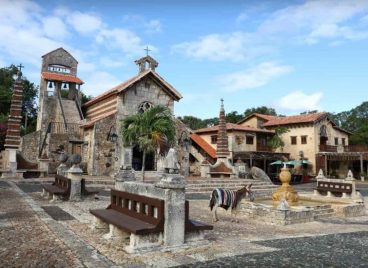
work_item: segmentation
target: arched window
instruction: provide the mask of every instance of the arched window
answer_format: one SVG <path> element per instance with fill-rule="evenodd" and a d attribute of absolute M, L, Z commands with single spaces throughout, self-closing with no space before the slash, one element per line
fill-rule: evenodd
<path fill-rule="evenodd" d="M 143 102 L 138 106 L 138 113 L 142 113 L 151 108 L 152 106 L 153 108 L 153 104 L 147 101 Z"/>

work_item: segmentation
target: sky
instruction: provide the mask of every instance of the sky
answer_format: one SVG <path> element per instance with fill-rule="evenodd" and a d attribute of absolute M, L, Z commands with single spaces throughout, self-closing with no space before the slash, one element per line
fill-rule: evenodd
<path fill-rule="evenodd" d="M 81 1 L 49 0 L 0 0 L 0 67 L 22 63 L 25 67 L 23 75 L 38 85 L 40 80 L 41 56 L 59 47 L 66 48 L 78 61 L 78 76 L 86 83 L 81 87 L 84 94 L 95 96 L 137 74 L 138 69 L 133 61 L 145 55 L 144 47 L 148 46 L 150 55 L 159 62 L 157 72 L 183 95 L 183 99 L 174 105 L 176 116 L 190 115 L 202 118 L 208 118 L 218 116 L 221 97 L 223 98 L 226 112 L 236 111 L 242 113 L 248 108 L 262 106 L 273 107 L 280 114 L 291 115 L 310 110 L 325 111 L 335 113 L 352 109 L 368 99 L 368 0 L 324 1 L 288 1 L 188 0 L 184 1 L 172 0 Z"/>

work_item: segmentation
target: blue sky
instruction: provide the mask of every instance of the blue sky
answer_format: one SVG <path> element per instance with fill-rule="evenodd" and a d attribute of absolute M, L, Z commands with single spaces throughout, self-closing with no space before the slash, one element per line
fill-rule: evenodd
<path fill-rule="evenodd" d="M 220 99 L 224 97 L 226 112 L 237 111 L 241 113 L 248 108 L 266 105 L 275 108 L 278 113 L 290 115 L 309 110 L 336 112 L 348 110 L 368 100 L 368 0 L 352 1 L 198 1 L 143 1 L 61 1 L 28 1 L 0 0 L 0 66 L 5 67 L 12 63 L 25 65 L 24 75 L 38 85 L 40 78 L 41 55 L 62 46 L 73 54 L 79 62 L 78 75 L 85 83 L 82 88 L 85 94 L 95 96 L 136 74 L 138 70 L 133 61 L 144 55 L 144 47 L 148 45 L 151 50 L 150 55 L 160 62 L 156 71 L 182 93 L 183 99 L 175 105 L 175 115 L 191 115 L 202 118 L 218 116 Z"/>

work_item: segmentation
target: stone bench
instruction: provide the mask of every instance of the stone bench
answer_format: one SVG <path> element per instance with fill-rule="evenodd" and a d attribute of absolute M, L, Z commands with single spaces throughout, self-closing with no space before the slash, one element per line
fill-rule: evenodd
<path fill-rule="evenodd" d="M 327 197 L 338 196 L 345 198 L 349 196 L 353 193 L 353 183 L 351 182 L 341 181 L 333 179 L 327 179 L 325 180 L 319 180 L 318 179 L 316 188 L 314 190 L 314 194 L 317 195 L 323 194 L 327 193 Z"/>
<path fill-rule="evenodd" d="M 52 201 L 55 201 L 61 199 L 66 200 L 70 197 L 71 187 L 71 179 L 68 178 L 61 175 L 55 175 L 55 181 L 51 184 L 42 184 L 43 190 L 42 196 L 51 196 L 52 194 Z M 81 179 L 81 195 L 83 196 L 87 196 L 94 195 L 98 193 L 98 191 L 94 191 L 86 187 L 85 179 Z"/>
<path fill-rule="evenodd" d="M 59 199 L 60 197 L 64 199 L 68 198 L 70 194 L 71 184 L 71 180 L 67 178 L 60 175 L 55 175 L 55 181 L 51 184 L 42 184 L 43 190 L 42 196 L 52 196 L 52 201 L 60 200 Z"/>
<path fill-rule="evenodd" d="M 159 199 L 139 195 L 112 189 L 111 192 L 111 204 L 105 209 L 100 209 L 90 210 L 90 214 L 94 215 L 93 229 L 109 229 L 109 233 L 104 238 L 130 238 L 130 248 L 134 248 L 148 246 L 159 246 L 162 242 L 162 234 L 164 227 L 164 201 Z"/>
<path fill-rule="evenodd" d="M 103 237 L 108 238 L 117 238 L 122 239 L 129 238 L 129 246 L 125 247 L 125 251 L 132 252 L 141 249 L 146 249 L 163 245 L 163 236 L 165 220 L 165 201 L 160 199 L 111 189 L 111 204 L 105 209 L 101 209 L 89 210 L 94 217 L 92 229 L 108 229 L 110 232 Z M 185 232 L 191 232 L 197 234 L 205 230 L 212 230 L 213 226 L 204 224 L 198 221 L 189 220 L 189 202 L 185 201 Z"/>

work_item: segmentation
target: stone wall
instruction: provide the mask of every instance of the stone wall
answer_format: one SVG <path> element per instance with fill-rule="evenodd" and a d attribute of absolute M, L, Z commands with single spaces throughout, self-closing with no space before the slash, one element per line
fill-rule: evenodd
<path fill-rule="evenodd" d="M 116 126 L 115 116 L 113 115 L 99 121 L 95 123 L 94 128 L 94 138 L 93 136 L 94 144 L 94 149 L 93 149 L 90 161 L 92 161 L 92 175 L 110 175 L 114 172 L 114 168 L 116 160 L 116 143 L 111 142 L 107 139 L 111 126 Z M 91 163 L 88 165 L 91 166 Z"/>
<path fill-rule="evenodd" d="M 42 68 L 42 72 L 48 71 L 48 66 L 51 64 L 60 65 L 71 68 L 71 75 L 77 75 L 77 65 L 78 63 L 72 55 L 68 53 L 68 52 L 61 48 L 59 48 L 43 56 Z"/>
<path fill-rule="evenodd" d="M 24 156 L 29 160 L 34 162 L 37 161 L 38 157 L 39 149 L 39 144 L 41 136 L 41 131 L 36 131 L 31 133 L 30 133 L 22 137 L 21 138 L 21 146 L 20 148 Z"/>

